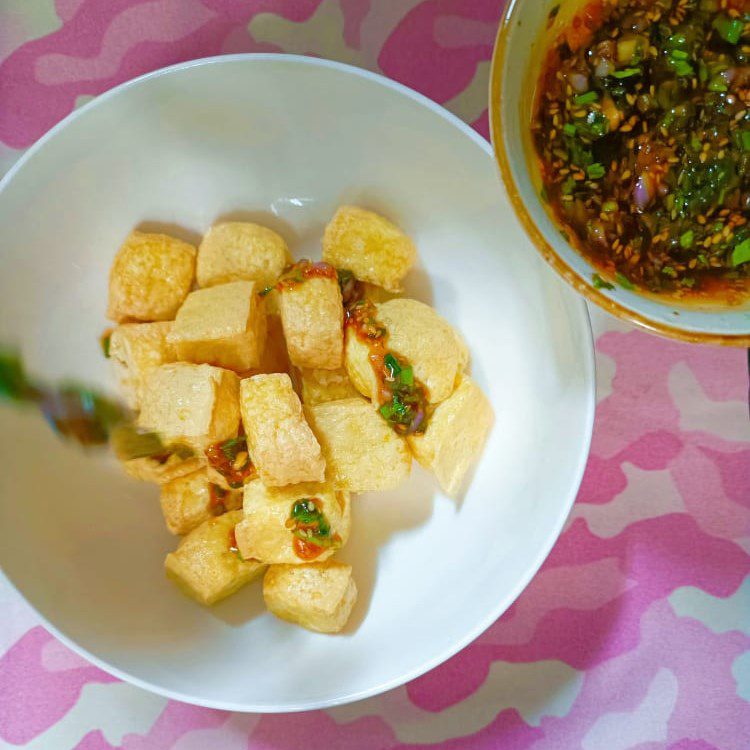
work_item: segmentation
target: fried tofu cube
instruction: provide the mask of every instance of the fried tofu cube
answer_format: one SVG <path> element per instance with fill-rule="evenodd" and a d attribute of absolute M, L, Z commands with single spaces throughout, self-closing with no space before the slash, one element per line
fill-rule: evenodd
<path fill-rule="evenodd" d="M 240 402 L 242 418 L 250 454 L 261 479 L 269 486 L 280 486 L 306 482 L 318 482 L 324 480 L 325 464 L 319 444 L 305 419 L 299 398 L 293 389 L 291 380 L 286 373 L 256 375 L 241 381 L 240 390 Z"/>
<path fill-rule="evenodd" d="M 415 457 L 424 467 L 433 471 L 446 494 L 455 497 L 462 487 L 463 481 L 470 468 L 478 459 L 494 420 L 491 404 L 476 383 L 465 375 L 458 387 L 450 397 L 437 405 L 423 434 L 409 436 L 407 440 Z"/>
<path fill-rule="evenodd" d="M 124 324 L 117 326 L 110 334 L 109 355 L 117 379 L 128 406 L 138 411 L 142 389 L 147 375 L 158 366 L 175 361 L 176 355 L 174 348 L 167 340 L 167 336 L 171 330 L 173 322 L 161 322 Z"/>
<path fill-rule="evenodd" d="M 256 374 L 289 373 L 292 368 L 289 358 L 281 320 L 278 314 L 267 314 L 266 322 L 267 330 L 266 341 L 257 367 L 251 368 L 248 372 L 242 374 L 249 376 Z"/>
<path fill-rule="evenodd" d="M 206 468 L 172 480 L 161 486 L 160 502 L 167 528 L 171 533 L 179 535 L 187 534 L 206 520 L 230 510 L 236 510 L 242 507 L 242 493 L 225 489 L 214 484 L 210 480 Z"/>
<path fill-rule="evenodd" d="M 283 238 L 269 228 L 251 222 L 227 222 L 211 227 L 199 246 L 197 260 L 197 280 L 200 287 L 207 287 L 238 280 L 257 281 L 261 289 L 267 286 L 274 284 L 291 258 L 287 245 Z"/>
<path fill-rule="evenodd" d="M 173 453 L 164 460 L 163 457 L 140 457 L 122 460 L 121 465 L 124 471 L 130 476 L 138 480 L 152 482 L 162 485 L 173 480 L 195 472 L 205 467 L 206 463 L 205 456 L 201 454 L 184 458 Z"/>
<path fill-rule="evenodd" d="M 323 633 L 339 633 L 346 624 L 357 598 L 357 588 L 352 576 L 352 566 L 332 561 L 302 565 L 270 565 L 263 579 L 263 596 L 269 611 L 281 619 L 298 624 L 310 630 Z"/>
<path fill-rule="evenodd" d="M 401 281 L 416 261 L 416 248 L 410 239 L 397 226 L 378 214 L 356 206 L 341 206 L 325 229 L 323 241 L 323 260 L 337 268 L 349 270 L 360 280 L 374 284 L 392 292 L 401 291 Z"/>
<path fill-rule="evenodd" d="M 211 605 L 234 593 L 244 585 L 260 577 L 265 570 L 265 566 L 253 560 L 242 560 L 235 549 L 234 528 L 243 515 L 239 509 L 205 521 L 183 538 L 174 552 L 168 554 L 165 561 L 166 574 L 188 595 L 205 605 Z"/>
<path fill-rule="evenodd" d="M 278 303 L 290 360 L 297 367 L 328 369 L 338 369 L 342 366 L 343 346 L 343 322 L 344 316 L 341 292 L 336 278 L 312 277 L 301 283 L 282 288 L 278 292 Z"/>
<path fill-rule="evenodd" d="M 197 290 L 189 294 L 178 312 L 168 340 L 175 348 L 179 359 L 197 364 L 210 364 L 240 372 L 255 367 L 260 363 L 266 337 L 266 320 L 263 302 L 259 296 L 256 282 L 238 281 Z"/>
<path fill-rule="evenodd" d="M 166 235 L 133 231 L 117 253 L 110 272 L 109 285 L 108 317 L 118 322 L 131 320 L 144 321 L 159 321 L 173 319 L 192 286 L 195 273 L 196 249 L 190 244 Z"/>
<path fill-rule="evenodd" d="M 377 320 L 388 330 L 387 349 L 412 365 L 414 375 L 426 388 L 429 402 L 434 404 L 443 401 L 453 392 L 468 361 L 468 351 L 460 335 L 430 306 L 412 299 L 397 298 L 375 305 Z M 378 383 L 369 358 L 370 350 L 368 344 L 359 339 L 353 327 L 347 327 L 345 357 L 345 366 L 352 382 L 362 394 L 378 402 Z"/>
<path fill-rule="evenodd" d="M 299 371 L 299 379 L 302 401 L 306 406 L 358 396 L 358 392 L 354 387 L 345 369 L 330 370 L 306 368 Z"/>
<path fill-rule="evenodd" d="M 166 443 L 184 443 L 201 452 L 210 445 L 236 436 L 239 428 L 239 378 L 231 371 L 211 366 L 186 363 L 173 363 L 158 367 L 148 375 L 144 386 L 138 425 L 141 429 L 158 433 Z"/>
<path fill-rule="evenodd" d="M 313 560 L 322 561 L 328 558 L 348 540 L 351 525 L 349 493 L 335 490 L 330 484 L 307 483 L 280 488 L 269 487 L 257 478 L 244 486 L 244 518 L 238 523 L 235 531 L 238 549 L 244 558 L 253 558 L 265 563 L 277 563 L 300 564 Z M 318 545 L 303 540 L 304 530 L 296 528 L 292 516 L 294 508 L 301 501 L 313 501 L 328 525 L 328 535 Z"/>
<path fill-rule="evenodd" d="M 338 489 L 343 489 L 353 492 L 364 492 L 394 489 L 409 477 L 412 456 L 405 440 L 394 432 L 367 400 L 358 397 L 318 404 L 306 409 L 309 422 L 320 443 L 327 466 L 327 479 Z"/>

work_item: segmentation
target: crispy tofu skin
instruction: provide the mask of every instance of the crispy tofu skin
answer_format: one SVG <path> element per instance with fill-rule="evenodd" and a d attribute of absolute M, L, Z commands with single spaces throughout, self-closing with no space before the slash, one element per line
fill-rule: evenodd
<path fill-rule="evenodd" d="M 318 404 L 306 409 L 309 421 L 321 445 L 327 466 L 327 479 L 338 489 L 345 489 L 352 492 L 363 492 L 394 489 L 409 477 L 411 465 L 411 454 L 405 440 L 396 434 L 367 401 L 358 397 Z"/>
<path fill-rule="evenodd" d="M 130 476 L 138 480 L 152 482 L 162 485 L 175 479 L 189 474 L 204 468 L 206 464 L 205 456 L 201 454 L 184 459 L 172 453 L 165 462 L 151 457 L 141 457 L 121 461 L 122 468 Z"/>
<path fill-rule="evenodd" d="M 129 407 L 134 410 L 139 410 L 140 399 L 146 376 L 158 366 L 175 361 L 176 353 L 173 346 L 167 342 L 167 336 L 172 329 L 173 322 L 155 322 L 149 323 L 121 324 L 111 332 L 109 354 L 117 380 Z"/>
<path fill-rule="evenodd" d="M 180 360 L 201 364 L 210 364 L 240 372 L 256 367 L 260 363 L 266 337 L 266 320 L 264 306 L 255 282 L 238 281 L 197 290 L 189 294 L 179 310 L 168 340 L 175 348 Z"/>
<path fill-rule="evenodd" d="M 239 379 L 234 372 L 208 365 L 198 365 L 186 363 L 173 363 L 158 367 L 146 378 L 138 424 L 143 429 L 159 433 L 166 442 L 183 442 L 200 451 L 212 444 L 236 436 L 239 425 Z"/>
<path fill-rule="evenodd" d="M 238 548 L 244 558 L 252 558 L 268 563 L 302 564 L 309 561 L 299 556 L 295 550 L 295 536 L 287 523 L 294 505 L 297 501 L 315 497 L 320 501 L 322 510 L 330 525 L 332 535 L 337 533 L 342 547 L 348 539 L 351 522 L 350 498 L 347 492 L 335 491 L 331 485 L 310 483 L 280 488 L 266 487 L 261 480 L 254 480 L 244 487 L 244 518 L 237 525 L 235 531 Z M 325 548 L 314 560 L 322 561 L 334 554 L 336 547 L 330 546 Z"/>
<path fill-rule="evenodd" d="M 304 368 L 299 373 L 299 380 L 302 400 L 305 404 L 310 406 L 320 403 L 358 396 L 358 392 L 352 384 L 346 371 L 342 368 L 331 370 Z"/>
<path fill-rule="evenodd" d="M 212 499 L 211 484 L 206 468 L 175 479 L 161 486 L 160 502 L 167 528 L 171 533 L 181 535 L 187 534 L 203 522 L 228 510 L 236 510 L 242 507 L 242 493 L 237 491 L 217 492 L 223 496 L 218 499 L 216 490 Z"/>
<path fill-rule="evenodd" d="M 351 566 L 335 561 L 302 565 L 273 565 L 268 568 L 263 581 L 263 594 L 268 609 L 277 617 L 320 633 L 339 633 L 346 624 L 357 598 L 357 588 L 352 576 Z"/>
<path fill-rule="evenodd" d="M 468 349 L 459 335 L 432 307 L 415 300 L 398 298 L 376 305 L 377 318 L 388 330 L 386 348 L 411 363 L 415 377 L 426 385 L 429 403 L 439 403 L 452 393 L 468 361 Z M 353 384 L 365 396 L 377 402 L 377 382 L 369 360 L 369 346 L 358 339 L 354 330 L 348 326 L 346 334 L 345 365 Z"/>
<path fill-rule="evenodd" d="M 300 284 L 278 290 L 278 303 L 290 360 L 297 367 L 328 369 L 338 369 L 342 366 L 343 346 L 343 307 L 340 289 L 337 281 L 331 278 L 315 277 L 306 280 Z"/>
<path fill-rule="evenodd" d="M 109 283 L 109 298 L 107 316 L 114 321 L 123 322 L 130 320 L 145 321 L 172 320 L 190 290 L 194 279 L 196 249 L 191 245 L 168 235 L 144 233 L 133 231 L 118 251 L 111 269 Z"/>
<path fill-rule="evenodd" d="M 478 459 L 487 436 L 494 420 L 491 404 L 475 382 L 465 375 L 455 392 L 435 408 L 424 434 L 408 436 L 407 440 L 416 459 L 425 467 L 433 471 L 446 494 L 455 497 L 461 489 L 467 472 Z"/>
<path fill-rule="evenodd" d="M 400 291 L 403 278 L 416 261 L 416 249 L 413 243 L 397 226 L 378 214 L 356 206 L 341 206 L 326 227 L 323 240 L 323 260 L 337 268 L 350 270 L 360 280 L 374 284 L 392 292 Z"/>
<path fill-rule="evenodd" d="M 284 268 L 291 260 L 288 248 L 283 238 L 275 232 L 263 226 L 247 222 L 227 222 L 211 227 L 200 244 L 197 260 L 197 280 L 200 287 L 207 287 L 238 280 L 257 281 L 261 289 L 275 283 Z"/>
<path fill-rule="evenodd" d="M 318 482 L 324 480 L 325 464 L 319 444 L 305 419 L 299 398 L 294 391 L 289 376 L 285 374 L 260 374 L 241 381 L 240 400 L 243 425 L 246 433 L 249 451 L 261 479 L 269 486 L 283 486 L 307 481 Z"/>
<path fill-rule="evenodd" d="M 232 511 L 220 516 L 206 520 L 181 540 L 175 552 L 169 553 L 166 558 L 165 565 L 167 576 L 176 582 L 185 593 L 205 605 L 210 605 L 234 593 L 245 584 L 260 577 L 265 570 L 265 566 L 255 561 L 244 561 L 231 549 L 233 542 L 232 533 L 235 526 L 242 516 L 242 511 Z"/>

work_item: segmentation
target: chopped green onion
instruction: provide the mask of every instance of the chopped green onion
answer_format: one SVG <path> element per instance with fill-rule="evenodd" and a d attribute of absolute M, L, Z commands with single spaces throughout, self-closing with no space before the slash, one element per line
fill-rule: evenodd
<path fill-rule="evenodd" d="M 606 173 L 605 167 L 599 163 L 593 163 L 587 167 L 586 171 L 589 178 L 593 180 L 602 178 Z"/>
<path fill-rule="evenodd" d="M 563 132 L 567 135 L 571 137 L 575 136 L 577 128 L 574 124 L 568 123 L 563 124 Z"/>
<path fill-rule="evenodd" d="M 624 69 L 616 71 L 612 74 L 614 78 L 621 79 L 625 79 L 634 76 L 642 74 L 641 68 L 635 67 L 629 67 Z"/>
<path fill-rule="evenodd" d="M 724 40 L 734 45 L 738 43 L 742 35 L 744 24 L 739 18 L 731 19 L 723 14 L 714 19 L 712 26 Z"/>
<path fill-rule="evenodd" d="M 670 54 L 671 57 L 676 60 L 689 60 L 689 55 L 686 51 L 678 49 L 673 49 Z"/>
<path fill-rule="evenodd" d="M 671 59 L 670 61 L 677 75 L 683 77 L 688 77 L 693 75 L 694 71 L 691 65 L 685 60 Z"/>
<path fill-rule="evenodd" d="M 673 267 L 669 266 L 664 266 L 661 270 L 662 274 L 663 274 L 672 278 L 675 278 L 677 275 L 677 273 Z"/>
<path fill-rule="evenodd" d="M 708 87 L 710 91 L 719 93 L 726 92 L 728 88 L 722 77 L 716 76 L 709 82 Z"/>
<path fill-rule="evenodd" d="M 401 373 L 402 369 L 398 361 L 395 356 L 389 353 L 384 356 L 384 365 L 388 368 L 390 377 L 396 377 Z"/>
<path fill-rule="evenodd" d="M 736 267 L 750 261 L 750 238 L 748 238 L 736 245 L 733 250 L 731 258 L 732 265 Z"/>
<path fill-rule="evenodd" d="M 592 103 L 598 100 L 598 96 L 597 92 L 593 91 L 588 91 L 588 92 L 578 95 L 574 99 L 574 103 L 579 106 L 581 106 Z"/>
<path fill-rule="evenodd" d="M 694 234 L 693 230 L 688 230 L 682 234 L 679 239 L 679 243 L 681 247 L 686 249 L 691 247 L 693 243 L 694 239 Z"/>
<path fill-rule="evenodd" d="M 413 369 L 410 365 L 401 370 L 400 377 L 401 383 L 407 386 L 411 386 L 414 384 Z"/>
<path fill-rule="evenodd" d="M 602 206 L 602 210 L 606 213 L 610 213 L 616 211 L 618 208 L 618 203 L 614 201 L 605 201 Z"/>
<path fill-rule="evenodd" d="M 740 131 L 739 138 L 740 136 L 740 141 L 743 151 L 750 151 L 750 130 L 745 130 Z"/>
<path fill-rule="evenodd" d="M 595 289 L 603 289 L 612 290 L 615 288 L 614 285 L 609 282 L 604 280 L 599 274 L 595 273 L 592 276 L 592 283 Z"/>
<path fill-rule="evenodd" d="M 635 288 L 632 282 L 625 276 L 621 272 L 616 272 L 615 277 L 616 280 L 620 286 L 628 290 L 632 290 Z"/>

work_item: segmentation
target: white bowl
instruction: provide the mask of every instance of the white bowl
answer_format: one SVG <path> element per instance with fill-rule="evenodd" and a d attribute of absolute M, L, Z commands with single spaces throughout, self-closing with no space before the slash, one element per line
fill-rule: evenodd
<path fill-rule="evenodd" d="M 283 232 L 297 256 L 317 256 L 323 226 L 341 202 L 361 203 L 388 214 L 416 240 L 422 265 L 409 276 L 408 292 L 434 304 L 466 336 L 473 358 L 473 374 L 492 399 L 497 422 L 468 492 L 459 503 L 441 496 L 431 476 L 415 466 L 411 480 L 400 491 L 355 499 L 352 537 L 341 557 L 352 563 L 361 594 L 349 627 L 340 637 L 318 635 L 279 621 L 264 610 L 258 584 L 209 610 L 182 596 L 163 575 L 163 556 L 176 545 L 163 526 L 155 487 L 128 479 L 102 454 L 86 455 L 56 439 L 36 413 L 0 409 L 0 558 L 5 572 L 58 637 L 99 666 L 138 685 L 176 699 L 229 710 L 291 711 L 344 703 L 397 686 L 445 660 L 487 628 L 522 591 L 555 542 L 575 496 L 586 461 L 594 411 L 593 349 L 585 304 L 556 279 L 532 251 L 500 189 L 489 144 L 446 111 L 401 85 L 355 68 L 308 58 L 268 55 L 236 55 L 188 63 L 142 77 L 101 96 L 56 127 L 34 147 L 0 185 L 0 221 L 4 235 L 0 253 L 0 342 L 18 341 L 31 371 L 50 379 L 66 377 L 114 390 L 96 339 L 104 327 L 108 268 L 118 244 L 134 226 L 157 221 L 186 236 L 202 234 L 219 216 L 252 216 Z"/>

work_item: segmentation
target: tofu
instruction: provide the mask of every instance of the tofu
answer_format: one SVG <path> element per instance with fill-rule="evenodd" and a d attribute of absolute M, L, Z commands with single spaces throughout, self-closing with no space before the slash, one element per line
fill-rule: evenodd
<path fill-rule="evenodd" d="M 253 558 L 265 563 L 277 563 L 300 564 L 311 561 L 310 556 L 316 561 L 322 561 L 332 556 L 336 550 L 345 544 L 349 537 L 351 522 L 350 498 L 348 492 L 336 491 L 331 485 L 310 483 L 280 488 L 267 487 L 258 478 L 244 486 L 244 517 L 237 525 L 235 531 L 238 548 L 244 558 Z M 305 554 L 304 546 L 294 534 L 290 519 L 293 508 L 298 501 L 316 499 L 324 516 L 330 527 L 330 537 L 335 543 L 311 551 L 309 555 Z"/>
<path fill-rule="evenodd" d="M 458 387 L 450 397 L 437 405 L 423 434 L 409 436 L 407 440 L 414 455 L 420 464 L 434 472 L 440 485 L 447 495 L 456 496 L 462 487 L 465 477 L 472 466 L 478 459 L 494 420 L 491 404 L 476 383 L 465 375 Z"/>
<path fill-rule="evenodd" d="M 400 292 L 402 279 L 414 264 L 417 256 L 415 245 L 397 226 L 378 214 L 356 206 L 341 206 L 325 229 L 323 241 L 323 260 L 337 268 L 350 270 L 359 280 L 374 284 L 392 292 Z"/>
<path fill-rule="evenodd" d="M 175 454 L 171 454 L 166 461 L 151 457 L 140 457 L 120 461 L 121 465 L 126 474 L 138 480 L 152 482 L 162 485 L 175 479 L 195 472 L 207 466 L 204 454 L 183 458 Z"/>
<path fill-rule="evenodd" d="M 179 442 L 184 443 L 199 451 L 203 451 L 210 445 L 236 436 L 239 428 L 239 378 L 231 371 L 211 366 L 186 363 L 173 363 L 160 366 L 148 375 L 144 386 L 138 425 L 141 429 L 158 433 L 166 443 Z"/>
<path fill-rule="evenodd" d="M 116 327 L 110 335 L 109 355 L 115 375 L 123 395 L 129 407 L 137 411 L 139 407 L 142 389 L 147 375 L 160 365 L 175 361 L 176 355 L 174 348 L 167 340 L 167 336 L 171 330 L 173 322 L 162 322 L 123 324 Z"/>
<path fill-rule="evenodd" d="M 242 516 L 242 511 L 237 510 L 205 521 L 181 540 L 176 550 L 168 554 L 165 561 L 166 573 L 185 593 L 205 605 L 211 605 L 234 593 L 244 585 L 260 577 L 265 571 L 265 566 L 255 561 L 241 560 L 234 548 L 233 529 Z"/>
<path fill-rule="evenodd" d="M 394 489 L 409 477 L 412 457 L 406 441 L 394 432 L 385 420 L 374 410 L 369 402 L 358 396 L 353 398 L 317 404 L 306 409 L 310 424 L 320 443 L 327 466 L 327 479 L 336 489 L 344 489 L 354 493 Z"/>
<path fill-rule="evenodd" d="M 171 533 L 179 535 L 187 534 L 202 523 L 229 510 L 236 510 L 242 507 L 242 493 L 221 488 L 211 482 L 205 468 L 185 476 L 174 479 L 161 486 L 160 504 L 167 527 Z"/>
<path fill-rule="evenodd" d="M 267 330 L 266 341 L 257 367 L 252 368 L 242 375 L 250 376 L 256 374 L 289 373 L 292 368 L 289 358 L 281 320 L 278 314 L 267 314 L 266 320 Z"/>
<path fill-rule="evenodd" d="M 207 287 L 234 281 L 256 281 L 261 289 L 275 283 L 287 264 L 291 262 L 291 257 L 286 243 L 282 237 L 267 227 L 248 222 L 227 222 L 211 227 L 199 245 L 197 260 L 197 280 L 200 287 Z"/>
<path fill-rule="evenodd" d="M 173 319 L 188 293 L 194 281 L 196 249 L 190 244 L 166 235 L 133 231 L 116 254 L 109 276 L 109 295 L 107 317 L 117 322 L 134 321 L 160 321 Z"/>
<path fill-rule="evenodd" d="M 441 402 L 453 392 L 468 361 L 468 351 L 460 335 L 430 306 L 412 299 L 397 298 L 376 305 L 376 318 L 388 330 L 386 348 L 412 365 L 414 376 L 426 387 L 428 400 L 432 405 Z M 345 366 L 352 382 L 363 395 L 378 403 L 377 379 L 369 360 L 369 346 L 358 338 L 352 326 L 346 329 Z"/>
<path fill-rule="evenodd" d="M 336 278 L 312 277 L 296 285 L 288 286 L 278 290 L 278 304 L 290 359 L 295 366 L 303 368 L 337 369 L 342 366 L 343 348 L 343 322 L 344 316 L 341 292 Z"/>
<path fill-rule="evenodd" d="M 357 599 L 357 588 L 352 576 L 352 566 L 332 561 L 302 565 L 270 565 L 263 579 L 263 595 L 268 609 L 279 618 L 320 633 L 338 633 L 344 628 Z"/>
<path fill-rule="evenodd" d="M 291 379 L 285 373 L 255 375 L 240 382 L 240 404 L 243 424 L 247 438 L 249 453 L 261 479 L 269 486 L 280 486 L 306 482 L 319 482 L 324 479 L 325 465 L 320 446 L 305 419 L 299 398 L 293 389 Z"/>
<path fill-rule="evenodd" d="M 178 312 L 172 329 L 168 336 L 168 342 L 174 346 L 179 359 L 197 364 L 209 364 L 241 372 L 259 365 L 266 339 L 266 320 L 263 302 L 257 293 L 259 289 L 256 282 L 238 281 L 194 291 L 188 295 Z"/>
<path fill-rule="evenodd" d="M 345 369 L 330 370 L 306 368 L 299 371 L 299 380 L 301 396 L 303 402 L 306 406 L 358 396 L 358 392 L 351 382 Z"/>

